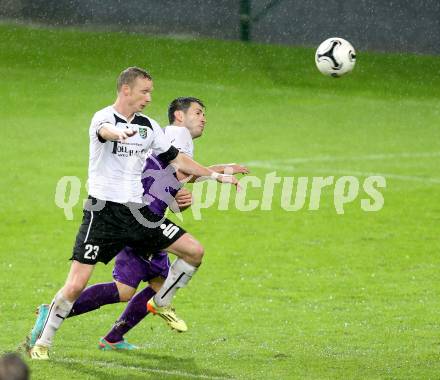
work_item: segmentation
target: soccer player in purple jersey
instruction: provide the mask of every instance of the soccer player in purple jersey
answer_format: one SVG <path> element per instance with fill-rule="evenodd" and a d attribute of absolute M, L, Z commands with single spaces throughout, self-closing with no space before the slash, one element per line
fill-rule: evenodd
<path fill-rule="evenodd" d="M 186 331 L 187 327 L 184 321 L 177 317 L 172 308 L 156 306 L 160 301 L 156 301 L 153 297 L 168 275 L 169 263 L 167 252 L 163 251 L 151 257 L 149 262 L 133 254 L 132 249 L 126 247 L 116 258 L 113 276 L 118 288 L 120 296 L 131 300 L 124 311 L 108 334 L 99 341 L 99 348 L 106 350 L 117 349 L 131 349 L 136 348 L 124 340 L 124 335 L 140 322 L 149 312 L 160 315 L 170 327 L 180 332 Z M 165 133 L 176 148 L 193 158 L 194 154 L 194 145 L 192 140 L 201 136 L 204 130 L 206 122 L 204 110 L 205 106 L 199 99 L 191 97 L 173 99 L 169 107 L 168 112 L 170 125 L 165 128 Z M 178 210 L 183 210 L 191 205 L 191 193 L 182 192 L 186 189 L 177 190 L 178 186 L 169 186 L 169 192 L 162 193 L 162 196 L 154 196 L 149 208 L 158 215 L 164 215 L 167 208 L 176 196 Z M 161 161 L 153 153 L 147 161 L 144 170 L 143 186 L 146 194 L 154 193 L 151 189 L 154 183 L 157 183 L 157 175 L 145 175 L 145 173 L 166 170 L 167 164 Z M 221 173 L 228 172 L 234 174 L 248 174 L 248 168 L 235 164 L 209 166 L 211 170 Z M 181 172 L 169 173 L 168 177 L 173 176 L 181 180 L 188 181 L 188 174 Z M 150 281 L 149 286 L 141 291 L 133 297 L 141 281 Z M 171 177 L 165 184 L 171 184 L 173 181 Z M 160 186 L 161 190 L 167 186 Z M 145 306 L 149 300 L 148 307 Z"/>

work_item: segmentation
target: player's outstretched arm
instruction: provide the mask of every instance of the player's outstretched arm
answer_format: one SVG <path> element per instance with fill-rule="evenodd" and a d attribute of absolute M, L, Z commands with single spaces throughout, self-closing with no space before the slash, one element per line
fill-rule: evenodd
<path fill-rule="evenodd" d="M 232 175 L 237 174 L 249 174 L 250 172 L 248 168 L 244 166 L 235 163 L 233 164 L 222 164 L 209 166 L 208 168 L 215 172 L 222 174 Z M 194 183 L 199 177 L 182 172 L 178 170 L 177 175 L 178 180 L 183 183 Z"/>
<path fill-rule="evenodd" d="M 136 134 L 136 130 L 132 128 L 127 128 L 122 130 L 117 128 L 111 124 L 109 123 L 104 123 L 100 128 L 98 132 L 99 135 L 102 139 L 112 141 L 124 141 L 128 138 Z"/>
<path fill-rule="evenodd" d="M 198 177 L 209 177 L 221 183 L 229 183 L 235 185 L 239 191 L 238 181 L 233 175 L 228 175 L 220 174 L 208 168 L 201 165 L 195 161 L 185 154 L 179 153 L 175 159 L 170 162 L 175 166 L 177 170 Z"/>

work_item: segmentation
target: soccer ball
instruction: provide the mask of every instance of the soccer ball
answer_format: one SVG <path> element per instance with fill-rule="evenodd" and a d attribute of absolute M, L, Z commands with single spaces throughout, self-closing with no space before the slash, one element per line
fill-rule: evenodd
<path fill-rule="evenodd" d="M 321 43 L 318 48 L 315 55 L 315 62 L 318 69 L 324 75 L 335 77 L 339 77 L 352 71 L 356 62 L 356 52 L 352 45 L 344 39 L 335 37 L 336 38 L 330 38 Z"/>

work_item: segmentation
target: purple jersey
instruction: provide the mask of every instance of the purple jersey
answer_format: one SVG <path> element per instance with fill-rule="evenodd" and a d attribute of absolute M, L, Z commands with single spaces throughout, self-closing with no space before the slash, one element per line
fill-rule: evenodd
<path fill-rule="evenodd" d="M 142 175 L 142 183 L 144 191 L 144 199 L 148 204 L 149 209 L 159 216 L 163 216 L 167 208 L 173 201 L 181 185 L 177 178 L 175 170 L 173 166 L 161 160 L 156 155 L 152 154 L 147 158 Z"/>
<path fill-rule="evenodd" d="M 144 200 L 148 203 L 150 210 L 161 217 L 165 214 L 167 208 L 173 202 L 176 195 L 181 186 L 178 180 L 173 166 L 158 159 L 156 155 L 152 154 L 146 160 L 142 175 L 142 182 L 144 193 Z M 169 259 L 166 251 L 162 251 L 149 257 L 140 257 L 136 255 L 131 247 L 125 247 L 116 258 L 113 276 L 115 280 L 132 287 L 136 289 L 141 281 L 148 281 L 159 276 L 165 278 L 167 277 L 170 265 Z M 181 127 L 169 126 L 164 130 L 167 136 L 180 151 L 193 158 L 193 141 L 188 129 Z"/>
<path fill-rule="evenodd" d="M 142 178 L 142 183 L 144 190 L 144 200 L 149 203 L 149 209 L 156 214 L 160 216 L 164 215 L 167 208 L 170 205 L 181 186 L 180 182 L 177 179 L 174 168 L 169 164 L 162 161 L 152 153 L 146 161 L 143 171 Z M 166 250 L 147 257 L 141 257 L 135 254 L 131 247 L 126 247 L 116 256 L 115 265 L 113 271 L 113 278 L 117 281 L 136 289 L 141 281 L 148 281 L 158 276 L 166 278 L 168 274 L 170 264 Z"/>

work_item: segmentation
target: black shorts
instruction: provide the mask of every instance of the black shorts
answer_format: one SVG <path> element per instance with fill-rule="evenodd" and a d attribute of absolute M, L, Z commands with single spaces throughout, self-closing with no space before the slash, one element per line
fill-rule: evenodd
<path fill-rule="evenodd" d="M 140 255 L 153 254 L 168 247 L 182 236 L 186 231 L 165 218 L 160 217 L 149 210 L 148 206 L 143 206 L 136 204 L 123 204 L 106 201 L 105 203 L 89 196 L 89 201 L 93 201 L 93 205 L 105 204 L 103 208 L 99 207 L 86 208 L 83 212 L 83 219 L 77 235 L 71 259 L 87 264 L 95 264 L 99 262 L 108 263 L 126 246 L 134 248 L 134 252 L 139 252 Z"/>

